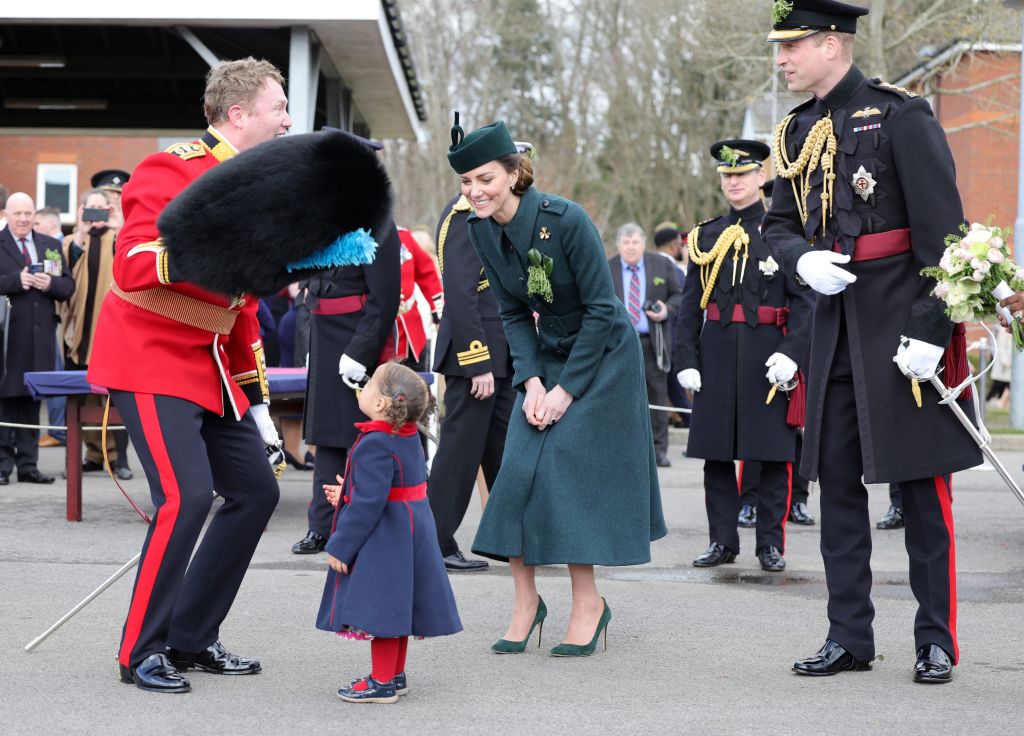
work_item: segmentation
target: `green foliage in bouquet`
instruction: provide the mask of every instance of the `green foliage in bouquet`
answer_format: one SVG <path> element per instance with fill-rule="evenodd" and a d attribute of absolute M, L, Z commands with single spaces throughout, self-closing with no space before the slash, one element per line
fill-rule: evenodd
<path fill-rule="evenodd" d="M 549 256 L 543 255 L 536 249 L 532 247 L 527 254 L 530 263 L 528 267 L 527 294 L 533 296 L 538 296 L 548 303 L 553 303 L 553 293 L 549 278 L 553 271 L 553 261 Z"/>

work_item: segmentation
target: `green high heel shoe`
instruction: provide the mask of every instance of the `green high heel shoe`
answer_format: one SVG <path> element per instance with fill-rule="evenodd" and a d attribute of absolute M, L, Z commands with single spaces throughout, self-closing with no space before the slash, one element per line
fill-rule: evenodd
<path fill-rule="evenodd" d="M 499 654 L 521 653 L 525 651 L 528 642 L 532 635 L 533 630 L 539 626 L 538 639 L 538 647 L 540 647 L 543 627 L 543 622 L 547 614 L 547 608 L 542 598 L 538 595 L 538 607 L 529 631 L 527 637 L 521 641 L 514 641 L 503 639 L 499 639 L 491 648 L 492 651 Z"/>
<path fill-rule="evenodd" d="M 589 643 L 584 645 L 578 645 L 562 643 L 551 649 L 550 654 L 557 657 L 571 657 L 590 656 L 595 652 L 598 641 L 604 631 L 604 650 L 607 651 L 607 627 L 611 617 L 611 611 L 604 598 L 602 598 L 604 607 L 593 637 Z"/>

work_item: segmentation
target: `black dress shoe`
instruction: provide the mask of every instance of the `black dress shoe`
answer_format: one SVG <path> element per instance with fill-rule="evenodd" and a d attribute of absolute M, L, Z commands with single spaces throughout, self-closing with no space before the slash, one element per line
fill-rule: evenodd
<path fill-rule="evenodd" d="M 746 528 L 751 528 L 756 527 L 757 515 L 757 511 L 756 507 L 745 504 L 742 506 L 737 519 L 738 526 Z"/>
<path fill-rule="evenodd" d="M 798 674 L 809 676 L 831 676 L 843 671 L 862 671 L 871 669 L 870 661 L 859 661 L 840 645 L 831 640 L 826 640 L 825 644 L 814 656 L 794 663 L 792 670 Z"/>
<path fill-rule="evenodd" d="M 321 552 L 325 549 L 327 540 L 320 534 L 311 530 L 307 534 L 304 538 L 292 546 L 291 551 L 296 554 L 313 554 Z"/>
<path fill-rule="evenodd" d="M 693 565 L 699 567 L 708 567 L 717 566 L 724 563 L 731 563 L 735 561 L 736 557 L 736 553 L 718 542 L 712 542 L 709 546 L 703 553 L 693 560 Z"/>
<path fill-rule="evenodd" d="M 777 572 L 785 571 L 786 563 L 781 552 L 778 548 L 771 546 L 765 546 L 756 551 L 756 557 L 760 560 L 761 568 L 766 571 Z"/>
<path fill-rule="evenodd" d="M 33 469 L 24 473 L 19 471 L 17 478 L 19 482 L 38 484 L 51 484 L 55 482 L 55 478 L 52 476 L 44 475 L 37 469 Z"/>
<path fill-rule="evenodd" d="M 0 473 L 0 485 L 9 485 L 9 473 Z"/>
<path fill-rule="evenodd" d="M 82 472 L 98 472 L 104 470 L 103 464 L 92 460 L 85 460 L 82 464 Z"/>
<path fill-rule="evenodd" d="M 915 667 L 914 681 L 924 683 L 943 683 L 950 682 L 953 678 L 953 666 L 949 656 L 945 650 L 934 644 L 930 644 L 921 647 L 918 651 Z"/>
<path fill-rule="evenodd" d="M 790 522 L 800 525 L 815 525 L 815 519 L 809 512 L 806 502 L 797 502 L 792 505 L 788 517 Z"/>
<path fill-rule="evenodd" d="M 466 559 L 461 551 L 457 551 L 456 553 L 443 557 L 444 563 L 447 570 L 462 571 L 474 571 L 486 569 L 490 566 L 487 561 L 478 559 Z"/>
<path fill-rule="evenodd" d="M 894 505 L 890 505 L 889 509 L 885 516 L 876 524 L 876 528 L 883 530 L 889 530 L 901 528 L 905 526 L 903 510 Z"/>
<path fill-rule="evenodd" d="M 665 467 L 663 468 L 671 467 L 671 462 L 668 457 L 664 455 L 656 456 L 656 466 L 659 467 Z"/>
<path fill-rule="evenodd" d="M 200 653 L 183 652 L 172 648 L 168 649 L 167 655 L 169 660 L 178 670 L 183 671 L 193 668 L 210 673 L 226 675 L 245 675 L 256 674 L 261 671 L 261 666 L 258 660 L 246 658 L 231 654 L 220 642 L 216 641 Z"/>
<path fill-rule="evenodd" d="M 119 664 L 120 681 L 128 685 L 133 683 L 140 689 L 166 693 L 185 693 L 191 690 L 190 684 L 169 661 L 166 655 L 160 652 L 147 657 L 139 666 L 132 668 Z"/>
<path fill-rule="evenodd" d="M 314 470 L 314 465 L 309 462 L 302 462 L 285 449 L 284 454 L 285 461 L 295 469 L 305 471 L 310 471 Z"/>

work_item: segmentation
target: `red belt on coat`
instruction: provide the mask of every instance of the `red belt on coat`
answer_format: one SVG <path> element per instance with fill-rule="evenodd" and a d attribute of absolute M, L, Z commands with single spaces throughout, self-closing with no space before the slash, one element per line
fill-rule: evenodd
<path fill-rule="evenodd" d="M 388 501 L 399 501 L 408 502 L 422 500 L 427 497 L 426 489 L 427 485 L 425 482 L 414 486 L 400 487 L 392 487 L 388 497 Z"/>
<path fill-rule="evenodd" d="M 788 320 L 789 308 L 784 306 L 780 308 L 763 306 L 759 306 L 757 310 L 758 324 L 773 325 L 781 328 L 785 326 Z M 721 312 L 716 303 L 710 302 L 706 309 L 707 319 L 713 321 L 721 321 Z M 742 305 L 736 304 L 733 309 L 730 322 L 747 322 Z"/>
<path fill-rule="evenodd" d="M 333 298 L 320 298 L 316 306 L 311 311 L 312 314 L 323 315 L 340 315 L 358 312 L 363 310 L 367 298 L 367 294 L 362 294 Z"/>
<path fill-rule="evenodd" d="M 878 233 L 859 236 L 854 241 L 854 249 L 851 258 L 852 262 L 872 260 L 903 254 L 912 250 L 911 233 L 910 228 L 902 228 Z M 835 243 L 833 247 L 834 252 L 840 252 L 839 244 Z"/>

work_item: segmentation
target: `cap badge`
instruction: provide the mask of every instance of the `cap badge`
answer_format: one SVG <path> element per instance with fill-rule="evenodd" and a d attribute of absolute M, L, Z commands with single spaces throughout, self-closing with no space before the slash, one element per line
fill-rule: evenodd
<path fill-rule="evenodd" d="M 871 173 L 867 172 L 862 164 L 856 173 L 852 177 L 851 183 L 856 193 L 866 202 L 874 192 L 876 182 Z"/>
<path fill-rule="evenodd" d="M 785 20 L 793 10 L 793 3 L 788 0 L 775 0 L 775 1 L 772 7 L 772 18 L 773 24 L 778 24 Z"/>

